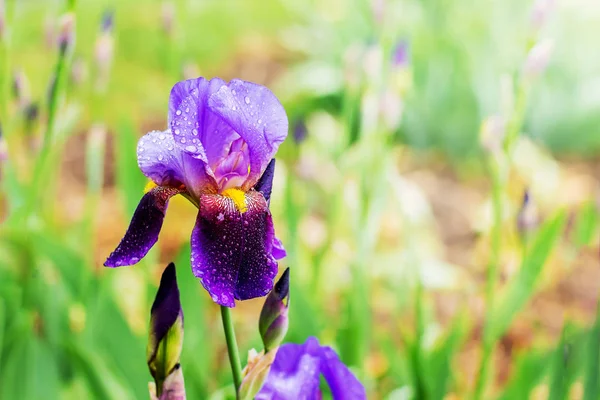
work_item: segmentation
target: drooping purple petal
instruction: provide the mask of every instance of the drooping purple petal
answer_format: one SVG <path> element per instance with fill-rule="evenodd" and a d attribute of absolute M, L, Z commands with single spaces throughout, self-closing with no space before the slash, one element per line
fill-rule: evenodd
<path fill-rule="evenodd" d="M 285 257 L 286 257 L 287 253 L 281 241 L 277 237 L 273 236 L 273 242 L 272 253 L 273 257 L 277 260 L 279 260 Z"/>
<path fill-rule="evenodd" d="M 263 196 L 267 202 L 267 204 L 270 204 L 270 198 L 272 190 L 274 174 L 275 170 L 275 159 L 273 158 L 269 163 L 266 168 L 264 172 L 256 184 L 254 188 L 263 194 Z"/>
<path fill-rule="evenodd" d="M 110 255 L 104 264 L 106 267 L 115 267 L 132 265 L 136 263 L 147 254 L 150 249 L 156 242 L 163 223 L 165 212 L 170 198 L 181 192 L 178 189 L 158 186 L 147 193 L 143 196 L 135 211 L 129 226 L 125 235 L 115 250 Z"/>
<path fill-rule="evenodd" d="M 265 400 L 269 399 L 276 400 L 317 399 L 320 393 L 319 386 L 321 369 L 320 347 L 318 341 L 311 337 L 303 344 L 285 344 L 279 347 L 275 360 L 271 367 L 266 381 L 262 388 L 255 398 L 257 400 Z"/>
<path fill-rule="evenodd" d="M 138 165 L 142 173 L 158 185 L 163 186 L 178 187 L 184 183 L 192 193 L 198 193 L 208 187 L 216 187 L 214 179 L 207 174 L 206 165 L 203 161 L 199 160 L 184 152 L 176 146 L 173 137 L 169 131 L 153 131 L 143 136 L 138 142 L 137 149 L 137 155 Z"/>
<path fill-rule="evenodd" d="M 244 201 L 247 208 L 246 212 L 241 212 L 232 198 L 214 194 L 203 194 L 200 199 L 200 208 L 191 239 L 192 268 L 194 275 L 201 279 L 202 284 L 216 303 L 229 307 L 235 307 L 235 299 L 244 300 L 265 295 L 273 288 L 273 281 L 277 273 L 277 264 L 271 254 L 273 230 L 271 216 L 262 194 L 255 192 L 244 193 Z"/>
<path fill-rule="evenodd" d="M 210 96 L 208 100 L 208 107 L 234 129 L 248 145 L 250 160 L 250 169 L 248 178 L 243 187 L 247 190 L 255 185 L 265 170 L 268 164 L 287 135 L 288 131 L 288 121 L 284 108 L 272 92 L 263 86 L 245 81 L 234 79 Z"/>
<path fill-rule="evenodd" d="M 317 338 L 311 337 L 303 345 L 295 344 L 283 344 L 279 349 L 266 381 L 256 398 L 258 400 L 275 399 L 273 400 L 304 399 L 316 399 L 320 398 L 319 382 L 321 373 L 325 377 L 332 394 L 333 400 L 363 400 L 367 398 L 364 387 L 341 361 L 332 349 L 326 346 L 320 346 Z"/>
<path fill-rule="evenodd" d="M 321 371 L 332 393 L 333 399 L 356 400 L 366 399 L 366 393 L 364 387 L 346 366 L 342 363 L 337 355 L 332 348 L 325 346 L 321 348 Z"/>

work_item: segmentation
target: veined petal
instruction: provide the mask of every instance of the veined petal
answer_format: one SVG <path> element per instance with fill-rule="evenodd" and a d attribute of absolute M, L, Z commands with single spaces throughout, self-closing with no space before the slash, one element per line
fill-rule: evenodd
<path fill-rule="evenodd" d="M 243 300 L 266 295 L 273 287 L 273 281 L 277 273 L 277 263 L 271 254 L 273 230 L 271 216 L 263 196 L 255 191 L 244 194 L 245 211 L 241 211 L 235 200 L 229 197 L 213 194 L 201 195 L 200 208 L 191 239 L 191 262 L 194 275 L 201 279 L 202 284 L 216 303 L 229 307 L 235 307 L 235 299 Z"/>
<path fill-rule="evenodd" d="M 264 86 L 240 80 L 234 79 L 210 96 L 208 100 L 208 107 L 238 133 L 248 145 L 250 161 L 250 172 L 248 178 L 244 184 L 244 189 L 248 189 L 254 186 L 262 175 L 268 164 L 287 135 L 288 131 L 288 120 L 284 108 L 272 92 Z"/>
<path fill-rule="evenodd" d="M 343 363 L 339 359 L 336 353 L 329 346 L 321 346 L 316 338 L 310 337 L 303 345 L 295 344 L 285 344 L 279 347 L 275 359 L 265 383 L 255 399 L 260 400 L 273 399 L 277 400 L 300 399 L 315 399 L 320 398 L 319 382 L 321 373 L 325 377 L 334 400 L 366 400 L 366 393 L 363 386 Z"/>
<path fill-rule="evenodd" d="M 216 191 L 216 185 L 213 178 L 207 174 L 206 164 L 201 160 L 197 159 L 186 153 L 176 146 L 170 131 L 153 131 L 145 135 L 138 141 L 137 150 L 137 154 L 138 166 L 142 172 L 159 186 L 179 187 L 181 184 L 185 184 L 193 193 L 199 194 L 199 192 L 208 187 Z"/>
<path fill-rule="evenodd" d="M 320 394 L 319 386 L 321 361 L 320 356 L 320 347 L 317 340 L 313 338 L 309 338 L 305 344 L 285 344 L 279 347 L 274 362 L 264 385 L 256 397 L 257 400 L 265 400 L 269 399 L 280 400 L 311 399 L 317 399 Z"/>
<path fill-rule="evenodd" d="M 331 391 L 333 399 L 354 400 L 361 400 L 366 399 L 366 393 L 364 387 L 352 373 L 340 360 L 337 354 L 328 345 L 321 348 L 321 371 Z"/>
<path fill-rule="evenodd" d="M 129 226 L 125 235 L 115 250 L 108 258 L 104 264 L 106 267 L 113 267 L 126 266 L 136 264 L 139 260 L 145 256 L 150 249 L 156 242 L 163 223 L 165 212 L 170 198 L 181 191 L 177 189 L 157 186 L 143 196 L 135 211 Z"/>

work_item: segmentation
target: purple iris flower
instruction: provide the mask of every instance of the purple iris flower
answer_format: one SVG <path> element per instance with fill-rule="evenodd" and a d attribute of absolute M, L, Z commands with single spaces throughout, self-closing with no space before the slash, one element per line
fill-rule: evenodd
<path fill-rule="evenodd" d="M 352 373 L 339 359 L 334 350 L 327 346 L 321 346 L 316 338 L 310 336 L 304 344 L 284 344 L 279 348 L 264 385 L 256 397 L 257 400 L 264 400 L 321 399 L 321 392 L 319 388 L 321 373 L 329 387 L 334 400 L 359 400 L 366 399 L 366 393 L 364 387 Z"/>
<path fill-rule="evenodd" d="M 243 300 L 266 295 L 272 289 L 278 266 L 276 260 L 285 256 L 285 251 L 275 235 L 269 205 L 274 169 L 274 155 L 288 133 L 288 122 L 285 110 L 273 93 L 261 85 L 235 79 L 227 83 L 218 78 L 209 80 L 198 78 L 177 83 L 170 93 L 168 120 L 169 130 L 149 132 L 139 140 L 137 148 L 138 165 L 143 173 L 157 185 L 143 196 L 135 212 L 124 238 L 104 264 L 109 267 L 132 265 L 139 261 L 157 241 L 169 199 L 176 194 L 181 194 L 197 206 L 199 211 L 191 237 L 191 264 L 194 275 L 198 277 L 215 302 L 223 306 L 235 307 L 235 299 Z"/>

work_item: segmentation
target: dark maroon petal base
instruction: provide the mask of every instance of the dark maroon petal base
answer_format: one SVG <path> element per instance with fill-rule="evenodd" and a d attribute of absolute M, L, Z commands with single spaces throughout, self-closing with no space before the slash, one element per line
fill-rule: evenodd
<path fill-rule="evenodd" d="M 194 275 L 198 277 L 215 302 L 223 306 L 235 307 L 235 299 L 242 300 L 264 296 L 273 288 L 273 282 L 277 272 L 277 264 L 272 255 L 273 231 L 272 219 L 265 200 L 260 192 L 252 191 L 245 194 L 247 208 L 246 212 L 240 212 L 232 199 L 220 195 L 210 194 L 201 195 L 200 209 L 191 239 L 191 262 Z"/>
<path fill-rule="evenodd" d="M 127 231 L 117 248 L 110 255 L 104 264 L 105 266 L 110 267 L 129 266 L 137 263 L 147 254 L 150 249 L 156 242 L 163 223 L 165 212 L 170 198 L 181 191 L 177 189 L 164 187 L 156 187 L 143 196 L 135 211 Z"/>

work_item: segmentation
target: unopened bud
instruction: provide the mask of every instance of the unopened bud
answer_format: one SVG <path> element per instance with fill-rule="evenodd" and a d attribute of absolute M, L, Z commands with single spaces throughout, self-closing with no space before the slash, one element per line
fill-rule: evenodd
<path fill-rule="evenodd" d="M 31 99 L 30 92 L 30 87 L 29 82 L 25 74 L 22 70 L 18 70 L 14 72 L 13 79 L 13 94 L 18 103 L 20 108 L 24 108 L 29 104 Z"/>
<path fill-rule="evenodd" d="M 289 322 L 288 318 L 289 296 L 289 268 L 287 268 L 266 299 L 260 314 L 259 323 L 259 329 L 264 346 L 266 352 L 277 347 L 283 340 L 287 332 Z"/>
<path fill-rule="evenodd" d="M 538 210 L 528 190 L 525 190 L 522 201 L 521 208 L 517 216 L 517 226 L 519 233 L 523 238 L 527 238 L 537 227 L 539 224 L 539 219 Z"/>
<path fill-rule="evenodd" d="M 293 138 L 295 143 L 298 144 L 302 143 L 305 140 L 307 136 L 307 128 L 305 123 L 303 119 L 299 118 L 295 123 L 294 125 L 293 132 Z"/>
<path fill-rule="evenodd" d="M 147 349 L 147 362 L 156 386 L 156 396 L 160 399 L 169 399 L 178 397 L 164 397 L 164 393 L 170 392 L 169 384 L 177 386 L 177 393 L 184 393 L 183 384 L 183 374 L 180 378 L 176 375 L 181 374 L 180 358 L 183 341 L 183 317 L 176 278 L 176 271 L 174 263 L 170 263 L 163 273 L 156 297 L 151 309 L 151 316 L 150 331 Z"/>
<path fill-rule="evenodd" d="M 536 44 L 528 53 L 523 69 L 523 74 L 525 78 L 531 79 L 535 78 L 544 72 L 550 60 L 554 47 L 553 40 L 547 39 Z"/>
<path fill-rule="evenodd" d="M 162 4 L 161 13 L 161 17 L 162 25 L 163 29 L 167 36 L 172 36 L 174 31 L 175 17 L 175 7 L 173 3 L 168 1 Z"/>
<path fill-rule="evenodd" d="M 59 25 L 59 31 L 58 40 L 59 50 L 61 54 L 65 54 L 71 51 L 73 47 L 75 39 L 75 16 L 73 12 L 68 12 L 62 16 Z"/>
<path fill-rule="evenodd" d="M 503 118 L 497 115 L 493 115 L 485 119 L 482 124 L 480 130 L 480 142 L 483 149 L 492 154 L 496 154 L 501 150 L 505 135 L 505 122 Z"/>
<path fill-rule="evenodd" d="M 532 26 L 534 30 L 539 30 L 546 22 L 550 13 L 551 13 L 553 9 L 555 4 L 555 0 L 536 0 L 533 6 L 530 18 Z"/>
<path fill-rule="evenodd" d="M 275 350 L 264 353 L 258 353 L 253 349 L 249 351 L 248 362 L 247 366 L 243 369 L 243 378 L 242 383 L 238 391 L 238 400 L 249 400 L 254 399 L 262 387 L 268 376 L 271 366 L 274 362 L 277 351 Z"/>
<path fill-rule="evenodd" d="M 113 28 L 114 22 L 114 11 L 112 10 L 105 10 L 102 16 L 101 25 L 101 31 L 107 33 L 111 32 Z"/>

